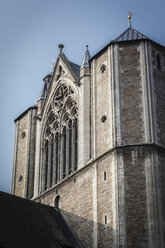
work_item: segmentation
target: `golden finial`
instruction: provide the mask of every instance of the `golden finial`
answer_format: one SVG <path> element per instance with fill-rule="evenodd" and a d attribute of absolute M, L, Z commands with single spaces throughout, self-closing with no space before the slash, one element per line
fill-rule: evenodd
<path fill-rule="evenodd" d="M 128 12 L 128 17 L 129 23 L 129 27 L 132 28 L 131 19 L 133 14 L 129 11 Z"/>

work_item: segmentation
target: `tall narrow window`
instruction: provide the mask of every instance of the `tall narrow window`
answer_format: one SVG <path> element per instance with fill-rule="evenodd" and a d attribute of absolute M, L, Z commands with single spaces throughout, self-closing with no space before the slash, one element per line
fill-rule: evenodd
<path fill-rule="evenodd" d="M 160 54 L 157 54 L 156 59 L 156 65 L 158 70 L 161 70 L 161 61 Z"/>
<path fill-rule="evenodd" d="M 56 145 L 55 150 L 56 155 L 55 158 L 55 185 L 57 183 L 58 179 L 58 175 L 59 171 L 58 173 L 59 169 L 58 170 L 59 162 L 59 148 L 58 150 L 59 146 L 59 135 L 60 134 L 56 133 L 55 142 Z"/>
<path fill-rule="evenodd" d="M 62 138 L 63 152 L 62 150 L 63 154 L 63 178 L 65 178 L 66 174 L 66 127 L 64 127 L 63 132 Z"/>
<path fill-rule="evenodd" d="M 52 141 L 51 146 L 51 158 L 50 163 L 51 163 L 50 168 L 51 172 L 50 170 L 50 186 L 52 186 L 53 176 L 53 156 L 54 142 L 53 144 L 54 139 L 52 135 L 52 139 L 51 143 Z"/>
<path fill-rule="evenodd" d="M 77 169 L 78 159 L 78 124 L 77 117 L 74 122 L 75 130 L 75 145 L 74 143 L 75 147 L 75 160 L 74 169 L 76 170 Z"/>
<path fill-rule="evenodd" d="M 70 119 L 69 124 L 69 162 L 68 160 L 69 164 L 69 172 L 67 173 L 71 174 L 72 162 L 72 122 Z"/>
<path fill-rule="evenodd" d="M 44 183 L 44 187 L 46 191 L 47 188 L 47 180 L 48 166 L 48 141 L 46 142 L 45 153 L 45 168 Z"/>

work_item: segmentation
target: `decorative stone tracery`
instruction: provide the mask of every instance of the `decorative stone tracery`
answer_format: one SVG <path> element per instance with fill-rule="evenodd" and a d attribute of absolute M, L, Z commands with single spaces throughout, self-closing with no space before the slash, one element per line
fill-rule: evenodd
<path fill-rule="evenodd" d="M 56 184 L 77 169 L 77 165 L 78 157 L 77 158 L 78 150 L 78 106 L 75 92 L 70 85 L 65 84 L 61 84 L 58 88 L 55 93 L 48 112 L 43 134 L 42 164 L 41 187 L 41 193 Z"/>

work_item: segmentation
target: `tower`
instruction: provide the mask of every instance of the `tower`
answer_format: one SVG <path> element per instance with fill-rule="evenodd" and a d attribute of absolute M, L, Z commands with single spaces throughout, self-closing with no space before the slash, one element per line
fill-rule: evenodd
<path fill-rule="evenodd" d="M 165 111 L 165 48 L 151 40 L 131 27 L 111 42 L 91 58 L 87 47 L 81 67 L 69 61 L 62 50 L 63 48 L 60 44 L 60 52 L 53 72 L 45 77 L 43 90 L 36 106 L 30 108 L 16 119 L 16 134 L 14 167 L 12 192 L 23 197 L 28 197 L 32 200 L 59 207 L 64 217 L 85 247 L 164 247 L 164 227 L 165 215 L 163 211 L 165 200 L 165 191 L 164 187 L 165 173 L 164 165 L 165 159 L 165 131 L 164 127 Z M 24 130 L 28 134 L 27 139 L 22 137 Z M 22 153 L 21 147 L 26 147 Z"/>

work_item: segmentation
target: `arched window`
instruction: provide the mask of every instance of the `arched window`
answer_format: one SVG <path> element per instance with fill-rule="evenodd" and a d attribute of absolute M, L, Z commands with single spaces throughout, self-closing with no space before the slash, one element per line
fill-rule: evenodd
<path fill-rule="evenodd" d="M 74 121 L 74 133 L 75 131 L 74 140 L 74 144 L 75 150 L 74 154 L 75 158 L 74 169 L 76 170 L 77 169 L 78 161 L 78 122 L 77 117 Z"/>
<path fill-rule="evenodd" d="M 68 176 L 77 169 L 78 163 L 78 106 L 75 93 L 71 86 L 62 83 L 56 91 L 52 100 L 51 104 L 48 109 L 49 109 L 45 123 L 43 135 L 43 140 L 46 141 L 42 153 L 42 176 L 41 180 L 42 184 L 41 193 L 59 182 L 61 180 Z"/>
<path fill-rule="evenodd" d="M 51 139 L 51 143 L 50 146 L 51 144 L 50 153 L 50 186 L 52 186 L 53 178 L 53 163 L 54 157 L 53 159 L 54 147 L 54 136 L 52 133 Z"/>
<path fill-rule="evenodd" d="M 63 130 L 63 132 L 61 136 L 61 148 L 62 162 L 62 178 L 65 178 L 66 174 L 66 127 L 64 127 Z"/>
<path fill-rule="evenodd" d="M 156 57 L 156 64 L 157 70 L 161 70 L 161 59 L 160 54 L 157 54 Z"/>
<path fill-rule="evenodd" d="M 58 195 L 57 195 L 54 202 L 54 205 L 56 209 L 59 209 L 60 196 Z"/>
<path fill-rule="evenodd" d="M 48 139 L 45 144 L 45 159 L 44 174 L 44 188 L 46 191 L 47 187 L 47 176 L 48 162 Z"/>
<path fill-rule="evenodd" d="M 54 149 L 55 147 L 54 152 L 55 156 L 54 157 L 54 172 L 53 177 L 55 178 L 54 182 L 56 182 L 53 184 L 57 184 L 58 180 L 58 172 L 59 168 L 58 170 L 59 162 L 59 134 L 57 131 L 55 138 L 55 144 Z"/>
<path fill-rule="evenodd" d="M 68 138 L 68 153 L 69 157 L 68 155 L 69 159 L 68 157 L 68 163 L 69 167 L 68 170 L 68 174 L 71 174 L 72 170 L 72 122 L 70 119 L 68 127 L 68 135 L 69 133 Z"/>

